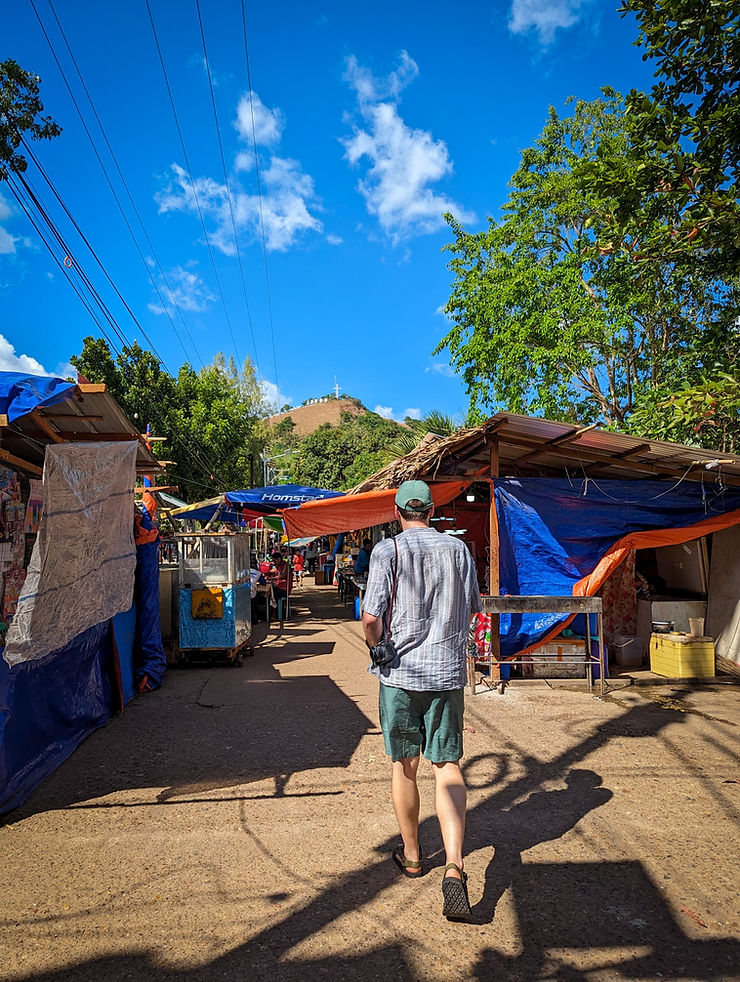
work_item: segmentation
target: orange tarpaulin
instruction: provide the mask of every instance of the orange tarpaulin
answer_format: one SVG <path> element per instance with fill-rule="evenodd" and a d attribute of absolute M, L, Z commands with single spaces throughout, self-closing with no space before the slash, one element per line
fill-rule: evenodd
<path fill-rule="evenodd" d="M 656 548 L 691 541 L 740 523 L 740 509 L 729 512 L 712 517 L 682 528 L 665 528 L 631 533 L 614 543 L 591 573 L 573 585 L 573 596 L 594 596 L 612 573 L 624 560 L 632 549 Z M 574 619 L 576 615 L 571 615 L 565 620 L 560 622 L 537 643 L 521 650 L 504 660 L 521 657 L 534 651 L 560 634 Z"/>
<path fill-rule="evenodd" d="M 389 522 L 394 519 L 394 500 L 397 489 L 389 489 L 308 502 L 299 507 L 283 510 L 282 514 L 288 538 L 293 539 L 352 531 Z M 453 500 L 473 482 L 461 480 L 430 485 L 435 506 L 441 506 Z"/>

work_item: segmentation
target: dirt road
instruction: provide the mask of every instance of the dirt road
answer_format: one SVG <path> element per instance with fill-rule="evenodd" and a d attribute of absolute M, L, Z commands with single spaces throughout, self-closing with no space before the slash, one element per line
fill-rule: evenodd
<path fill-rule="evenodd" d="M 614 690 L 602 701 L 584 689 L 510 688 L 505 695 L 481 694 L 467 701 L 465 769 L 470 788 L 466 863 L 475 918 L 472 925 L 450 924 L 441 917 L 441 844 L 433 812 L 433 778 L 425 767 L 422 780 L 422 839 L 432 867 L 421 881 L 404 880 L 389 858 L 397 837 L 389 796 L 388 765 L 377 726 L 376 689 L 357 625 L 329 588 L 305 587 L 295 595 L 294 618 L 239 669 L 223 667 L 170 671 L 160 692 L 138 698 L 122 715 L 91 737 L 0 829 L 0 978 L 45 980 L 297 980 L 301 979 L 418 980 L 728 980 L 740 978 L 740 688 Z"/>

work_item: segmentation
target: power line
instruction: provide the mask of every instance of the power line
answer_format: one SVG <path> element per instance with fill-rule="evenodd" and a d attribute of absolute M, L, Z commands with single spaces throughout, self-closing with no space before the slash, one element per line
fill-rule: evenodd
<path fill-rule="evenodd" d="M 225 317 L 235 354 L 239 360 L 235 338 L 215 260 L 203 216 L 195 185 L 182 131 L 157 34 L 150 6 L 149 0 L 145 1 L 155 44 L 163 74 L 168 95 L 175 122 L 180 143 L 184 158 L 194 200 L 207 246 Z"/>
<path fill-rule="evenodd" d="M 80 264 L 76 263 L 74 268 L 117 337 L 123 348 L 132 346 L 118 323 Z M 70 257 L 72 253 L 47 210 L 24 176 L 18 173 L 16 180 L 20 182 L 34 206 L 64 253 Z M 219 471 L 208 458 L 189 447 L 179 435 L 175 433 L 175 440 L 181 444 L 187 456 L 201 469 L 213 475 Z M 122 373 L 130 385 L 132 380 L 125 373 L 122 352 L 118 352 L 111 338 L 93 315 L 94 319 L 109 344 L 118 357 Z M 159 407 L 156 403 L 150 404 L 146 394 L 143 390 L 139 395 L 147 404 L 147 411 L 163 423 L 164 417 L 159 415 Z M 10 185 L 16 198 L 34 226 L 38 230 L 37 225 L 14 185 Z M 39 230 L 42 239 L 58 263 L 58 258 L 47 240 Z M 70 220 L 90 249 L 87 241 L 71 215 Z M 157 357 L 164 373 L 169 374 L 166 368 Z M 69 215 L 65 205 L 61 202 L 65 212 Z M 89 307 L 83 298 L 86 308 L 91 312 Z M 52 185 L 57 198 L 61 200 Z"/>
<path fill-rule="evenodd" d="M 35 218 L 31 209 L 22 197 L 19 191 L 9 178 L 8 186 L 19 205 L 33 226 L 54 260 L 61 270 L 100 331 L 115 354 L 118 355 L 118 351 L 114 342 L 98 319 L 94 311 L 81 289 L 71 276 L 70 268 L 65 267 L 57 252 L 48 240 Z M 58 242 L 62 241 L 59 237 L 55 236 Z"/>
<path fill-rule="evenodd" d="M 109 188 L 128 230 L 147 269 L 147 265 L 132 229 L 119 200 L 98 150 L 63 69 L 36 7 L 34 0 L 30 0 L 32 8 L 49 47 L 60 74 L 100 166 Z M 105 270 L 92 247 L 85 240 L 88 247 L 126 308 L 129 312 L 148 344 L 159 360 L 163 362 L 153 342 L 130 308 Z M 157 288 L 152 277 L 153 285 Z"/>
<path fill-rule="evenodd" d="M 241 0 L 243 35 L 252 130 L 259 209 L 260 223 L 268 308 L 268 315 L 273 357 L 276 390 L 279 390 L 277 363 L 270 283 L 268 264 L 263 209 L 263 200 L 257 146 L 252 87 L 247 35 L 245 0 Z"/>
<path fill-rule="evenodd" d="M 161 264 L 121 169 L 91 95 L 85 82 L 53 4 L 52 0 L 47 0 L 75 70 L 92 110 L 118 175 L 141 228 L 147 244 L 168 292 L 177 311 L 194 352 L 202 367 L 204 363 L 191 335 L 183 314 Z M 177 329 L 146 261 L 132 232 L 132 237 L 155 290 L 186 357 L 188 356 Z"/>
<path fill-rule="evenodd" d="M 247 315 L 258 372 L 261 376 L 252 319 L 248 300 L 246 282 L 237 232 L 233 206 L 232 194 L 226 165 L 212 79 L 199 0 L 195 0 L 207 75 L 208 79 L 215 125 L 224 180 L 226 185 L 228 202 L 235 247 L 238 261 Z"/>

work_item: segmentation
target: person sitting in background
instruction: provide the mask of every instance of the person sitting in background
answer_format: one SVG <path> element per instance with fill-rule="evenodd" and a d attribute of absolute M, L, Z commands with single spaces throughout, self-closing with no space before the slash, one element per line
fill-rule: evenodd
<path fill-rule="evenodd" d="M 272 555 L 272 564 L 268 575 L 271 580 L 273 588 L 273 594 L 275 601 L 285 599 L 290 591 L 292 574 L 290 566 L 279 550 L 275 550 Z"/>
<path fill-rule="evenodd" d="M 355 561 L 354 568 L 354 575 L 358 577 L 363 577 L 367 576 L 372 548 L 372 541 L 366 537 L 363 541 L 362 547 Z"/>

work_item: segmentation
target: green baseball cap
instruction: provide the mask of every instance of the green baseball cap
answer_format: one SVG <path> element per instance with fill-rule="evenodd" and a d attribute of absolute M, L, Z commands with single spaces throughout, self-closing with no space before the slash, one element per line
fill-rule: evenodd
<path fill-rule="evenodd" d="M 425 482 L 416 480 L 402 482 L 395 496 L 395 504 L 402 509 L 407 509 L 409 501 L 420 501 L 424 509 L 432 507 L 433 503 L 431 491 L 429 487 Z"/>

